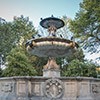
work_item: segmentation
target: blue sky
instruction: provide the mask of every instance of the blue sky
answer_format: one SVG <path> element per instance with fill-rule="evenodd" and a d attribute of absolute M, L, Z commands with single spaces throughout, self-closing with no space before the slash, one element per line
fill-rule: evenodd
<path fill-rule="evenodd" d="M 36 28 L 39 24 L 41 16 L 43 18 L 51 16 L 52 14 L 56 17 L 60 17 L 64 15 L 66 15 L 68 17 L 73 19 L 75 17 L 75 13 L 78 12 L 79 8 L 80 1 L 81 2 L 84 0 L 0 0 L 0 17 L 4 18 L 5 19 L 7 20 L 5 21 L 12 21 L 14 16 L 18 16 L 23 15 L 26 17 L 29 17 L 30 19 L 33 23 Z M 87 55 L 88 59 L 90 56 L 90 58 L 94 58 L 100 55 L 96 54 L 93 54 L 95 55 Z M 98 61 L 99 62 L 100 64 L 100 61 Z"/>
<path fill-rule="evenodd" d="M 52 14 L 56 17 L 60 17 L 64 15 L 68 16 L 69 18 L 73 18 L 75 17 L 75 13 L 79 10 L 79 3 L 83 1 L 84 0 L 0 0 L 0 17 L 1 17 L 7 20 L 8 21 L 12 21 L 14 16 L 18 16 L 23 15 L 26 17 L 29 17 L 31 21 L 33 21 L 34 26 L 38 26 L 41 16 L 43 18 L 51 16 Z"/>

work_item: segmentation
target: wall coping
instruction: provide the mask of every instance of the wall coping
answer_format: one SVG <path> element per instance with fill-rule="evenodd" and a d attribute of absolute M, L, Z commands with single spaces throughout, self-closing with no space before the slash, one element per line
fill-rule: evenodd
<path fill-rule="evenodd" d="M 26 79 L 26 80 L 29 79 L 27 80 L 36 79 L 34 80 L 38 79 L 42 80 L 40 79 L 44 80 L 53 78 L 57 78 L 61 80 L 78 80 L 76 81 L 81 80 L 91 80 L 100 81 L 100 78 L 86 77 L 79 77 L 81 76 L 77 77 L 49 77 L 35 76 L 15 76 L 11 77 L 0 77 L 0 80 L 13 80 Z"/>

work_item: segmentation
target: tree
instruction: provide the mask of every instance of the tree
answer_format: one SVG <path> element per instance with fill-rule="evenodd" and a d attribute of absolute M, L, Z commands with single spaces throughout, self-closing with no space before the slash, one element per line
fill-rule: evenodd
<path fill-rule="evenodd" d="M 73 33 L 69 30 L 68 25 L 69 27 L 69 23 L 71 19 L 66 16 L 62 16 L 62 18 L 61 18 L 64 22 L 65 24 L 63 28 L 62 26 L 62 28 L 57 30 L 57 36 L 61 38 L 70 39 L 73 35 Z"/>
<path fill-rule="evenodd" d="M 11 53 L 10 52 L 12 49 L 17 47 L 18 49 L 18 46 L 23 49 L 23 53 L 27 56 L 28 59 L 30 59 L 30 64 L 34 66 L 37 72 L 40 72 L 36 74 L 38 75 L 42 75 L 42 68 L 45 63 L 46 65 L 46 59 L 44 58 L 41 59 L 41 58 L 31 55 L 28 54 L 25 47 L 25 42 L 29 39 L 30 39 L 32 35 L 37 33 L 37 32 L 34 27 L 32 22 L 28 20 L 30 19 L 28 17 L 24 17 L 22 14 L 20 17 L 14 17 L 14 20 L 11 22 L 7 22 L 1 21 L 0 28 L 0 35 L 3 37 L 0 37 L 1 38 L 0 40 L 2 41 L 0 41 L 2 45 L 0 45 L 1 53 L 4 54 L 6 60 L 6 55 L 8 59 L 9 57 L 9 52 L 11 56 Z M 10 66 L 14 66 L 12 65 L 15 63 L 11 63 L 11 65 L 10 65 L 8 63 L 8 67 L 9 65 L 8 69 L 6 70 L 5 68 L 4 73 L 7 73 L 7 71 L 10 68 L 11 68 L 11 67 Z M 10 62 L 11 59 L 8 60 L 10 61 L 5 60 L 8 62 Z M 15 58 L 15 61 L 17 61 L 17 58 Z M 16 70 L 16 74 L 17 72 L 19 70 Z M 16 49 L 15 52 L 16 53 L 17 53 Z M 7 74 L 3 75 L 6 76 L 6 75 Z M 13 67 L 12 68 L 12 69 L 14 69 Z M 19 63 L 21 63 L 20 61 Z M 27 69 L 26 70 L 27 72 Z"/>
<path fill-rule="evenodd" d="M 78 38 L 79 42 L 83 47 L 85 49 L 89 51 L 87 52 L 96 53 L 96 52 L 99 53 L 100 51 L 100 1 L 98 0 L 83 0 L 82 4 L 81 2 L 80 5 L 80 9 L 78 13 L 76 13 L 75 19 L 71 21 L 70 22 L 70 27 L 69 25 L 70 30 L 74 33 L 74 37 Z"/>
<path fill-rule="evenodd" d="M 70 56 L 66 57 L 67 62 L 70 63 L 72 60 L 77 59 L 82 62 L 84 62 L 84 57 L 85 57 L 82 49 L 80 48 L 78 48 L 77 51 L 76 51 L 72 54 Z"/>
<path fill-rule="evenodd" d="M 64 70 L 62 74 L 65 76 L 69 76 L 73 77 L 77 76 L 76 77 L 78 76 L 89 77 L 97 77 L 96 67 L 98 67 L 96 65 L 89 62 L 81 62 L 77 59 L 75 59 L 73 60 L 69 63 L 67 67 L 66 68 L 65 66 L 66 70 Z"/>
<path fill-rule="evenodd" d="M 66 73 L 68 65 L 70 64 L 70 62 L 77 59 L 78 60 L 81 62 L 84 62 L 84 57 L 83 50 L 79 48 L 77 51 L 67 57 L 61 58 L 60 57 L 60 61 L 58 62 L 60 62 L 61 70 L 61 74 L 64 75 L 66 75 L 63 73 Z"/>
<path fill-rule="evenodd" d="M 7 66 L 3 71 L 2 76 L 32 76 L 37 74 L 37 73 L 34 67 L 31 63 L 27 56 L 25 54 L 24 50 L 21 48 L 17 47 L 17 48 L 12 49 L 10 53 L 7 57 L 7 63 L 9 63 L 5 66 Z"/>
<path fill-rule="evenodd" d="M 4 55 L 4 58 L 8 53 L 9 51 L 10 53 L 11 48 L 15 47 L 14 43 L 15 39 L 15 36 L 12 32 L 11 25 L 10 21 L 9 23 L 2 23 L 1 21 L 0 26 L 0 51 L 1 55 Z"/>
<path fill-rule="evenodd" d="M 0 67 L 0 78 L 2 75 L 2 69 Z"/>
<path fill-rule="evenodd" d="M 32 22 L 30 20 L 29 22 L 29 17 L 25 17 L 22 15 L 19 17 L 14 17 L 14 20 L 11 22 L 7 22 L 3 20 L 4 21 L 0 21 L 0 53 L 4 55 L 5 59 L 7 55 L 8 55 L 12 48 L 16 47 L 23 36 L 24 36 L 23 44 L 25 43 L 27 39 L 31 37 L 31 35 L 36 33 L 35 29 Z"/>
<path fill-rule="evenodd" d="M 13 28 L 13 32 L 18 35 L 18 39 L 17 37 L 18 40 L 15 41 L 19 42 L 20 38 L 24 36 L 24 41 L 27 42 L 25 41 L 33 35 L 31 34 L 36 34 L 36 31 L 32 22 L 30 20 L 29 22 L 29 17 L 24 17 L 22 14 L 20 17 L 16 17 L 15 15 L 13 22 L 12 23 Z"/>

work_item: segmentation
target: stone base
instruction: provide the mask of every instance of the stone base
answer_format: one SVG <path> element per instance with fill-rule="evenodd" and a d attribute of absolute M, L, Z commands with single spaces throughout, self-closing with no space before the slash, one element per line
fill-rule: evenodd
<path fill-rule="evenodd" d="M 43 77 L 60 77 L 60 70 L 58 69 L 44 69 L 43 72 Z"/>
<path fill-rule="evenodd" d="M 0 100 L 100 100 L 100 79 L 98 78 L 79 77 L 61 77 L 57 78 L 39 77 L 25 76 L 23 76 L 18 77 L 8 77 L 0 78 Z"/>
<path fill-rule="evenodd" d="M 51 57 L 49 57 L 47 64 L 42 68 L 44 68 L 43 71 L 43 77 L 60 77 L 60 67 L 61 66 L 57 65 L 55 58 Z"/>

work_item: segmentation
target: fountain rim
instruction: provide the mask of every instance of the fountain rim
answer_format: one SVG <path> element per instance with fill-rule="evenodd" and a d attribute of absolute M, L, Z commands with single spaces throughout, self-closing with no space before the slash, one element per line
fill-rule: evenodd
<path fill-rule="evenodd" d="M 33 39 L 31 40 L 31 44 L 34 40 L 35 43 L 39 42 L 43 42 L 46 41 L 44 42 L 49 41 L 50 42 L 54 41 L 58 42 L 71 43 L 75 43 L 75 47 L 77 47 L 78 49 L 79 45 L 77 43 L 72 41 L 68 39 L 61 38 L 55 37 L 57 38 L 53 37 L 40 37 L 42 38 Z M 29 43 L 29 45 L 30 45 L 30 44 Z"/>
<path fill-rule="evenodd" d="M 58 22 L 60 22 L 60 25 L 58 26 L 56 25 L 55 27 L 58 29 L 64 26 L 65 24 L 63 20 L 55 17 L 50 17 L 43 19 L 40 23 L 40 25 L 44 28 L 48 29 L 50 26 L 48 25 L 50 20 L 53 20 L 57 23 Z M 44 24 L 45 23 L 47 24 Z"/>
<path fill-rule="evenodd" d="M 31 40 L 30 42 L 26 47 L 28 52 L 33 55 L 33 54 L 40 57 L 56 57 L 56 58 L 60 57 L 64 57 L 69 55 L 70 53 L 71 52 L 73 52 L 77 50 L 79 46 L 78 45 L 77 43 L 70 40 L 58 38 L 50 37 L 52 38 L 48 37 L 50 38 L 40 38 Z M 67 53 L 69 52 L 69 54 Z"/>

